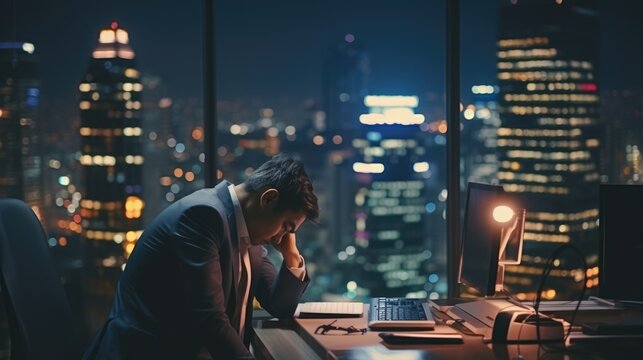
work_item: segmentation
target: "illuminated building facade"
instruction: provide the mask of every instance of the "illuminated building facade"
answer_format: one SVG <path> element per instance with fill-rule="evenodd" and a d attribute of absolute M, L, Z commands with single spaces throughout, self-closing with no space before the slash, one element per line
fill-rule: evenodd
<path fill-rule="evenodd" d="M 490 85 L 474 85 L 471 89 L 472 96 L 471 102 L 463 107 L 462 115 L 461 148 L 461 165 L 463 169 L 463 179 L 465 183 L 472 182 L 492 183 L 497 182 L 498 161 L 497 154 L 497 130 L 500 125 L 500 119 L 498 111 L 498 97 L 499 87 Z"/>
<path fill-rule="evenodd" d="M 587 284 L 591 291 L 597 284 L 598 234 L 597 230 L 599 166 L 599 101 L 596 73 L 598 27 L 595 1 L 534 1 L 513 2 L 504 6 L 501 11 L 497 66 L 500 91 L 499 106 L 501 126 L 498 130 L 499 167 L 498 178 L 507 191 L 518 195 L 527 210 L 523 265 L 508 268 L 505 284 L 521 297 L 533 298 L 538 287 L 542 271 L 550 255 L 561 244 L 572 243 L 581 250 L 590 268 Z M 577 295 L 583 280 L 582 264 L 575 253 L 567 252 L 557 261 L 545 288 L 545 298 L 569 298 Z"/>
<path fill-rule="evenodd" d="M 98 46 L 93 52 L 86 72 L 79 86 L 80 94 L 79 104 L 81 119 L 80 129 L 81 143 L 80 163 L 84 177 L 84 194 L 80 203 L 83 229 L 82 234 L 86 239 L 89 292 L 109 304 L 120 272 L 143 229 L 142 167 L 144 160 L 142 153 L 141 102 L 142 86 L 134 58 L 135 54 L 130 46 L 128 32 L 113 22 L 110 27 L 100 30 Z"/>
<path fill-rule="evenodd" d="M 40 135 L 36 117 L 40 99 L 40 81 L 38 71 L 38 63 L 34 54 L 35 48 L 34 44 L 23 42 L 0 42 L 0 197 L 8 197 L 22 199 L 40 216 L 43 203 L 42 182 L 42 163 L 40 153 Z"/>
<path fill-rule="evenodd" d="M 365 295 L 369 289 L 372 296 L 414 296 L 425 297 L 429 295 L 426 285 L 437 281 L 437 276 L 427 278 L 427 261 L 431 255 L 425 239 L 426 207 L 425 180 L 422 175 L 430 169 L 426 159 L 425 149 L 420 140 L 420 125 L 424 123 L 424 115 L 413 112 L 418 105 L 418 98 L 414 96 L 366 96 L 363 103 L 371 110 L 359 117 L 363 135 L 354 139 L 352 145 L 357 154 L 352 165 L 357 186 L 354 196 L 354 245 L 339 253 L 340 259 L 356 264 L 357 271 L 352 274 L 354 280 L 347 283 L 347 291 L 356 295 Z M 431 292 L 431 297 L 437 297 L 437 293 Z"/>

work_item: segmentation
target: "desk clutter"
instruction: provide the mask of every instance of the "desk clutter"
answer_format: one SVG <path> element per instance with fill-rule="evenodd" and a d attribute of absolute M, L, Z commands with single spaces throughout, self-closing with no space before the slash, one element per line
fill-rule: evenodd
<path fill-rule="evenodd" d="M 567 320 L 575 306 L 572 302 L 554 301 L 542 303 L 541 309 L 544 313 L 537 315 L 528 303 L 518 304 L 502 299 L 486 299 L 482 301 L 465 301 L 442 306 L 439 301 L 428 301 L 426 307 L 444 318 L 437 321 L 442 323 L 460 325 L 452 327 L 466 334 L 473 335 L 482 335 L 485 342 L 533 342 L 562 341 L 569 330 L 570 324 Z M 591 298 L 580 305 L 580 312 L 571 333 L 573 338 L 588 338 L 580 335 L 639 335 L 643 337 L 643 311 L 598 302 Z M 374 322 L 372 314 L 368 309 L 379 311 L 380 298 L 375 298 L 371 305 L 358 302 L 308 302 L 299 304 L 295 317 L 302 319 L 328 319 L 359 318 L 358 324 L 349 324 L 350 328 L 367 329 L 374 331 L 397 331 L 402 334 L 419 333 L 419 330 L 429 330 L 435 327 L 436 322 L 431 311 L 427 311 L 432 326 L 421 328 L 400 326 L 396 327 L 382 326 L 379 321 Z M 341 323 L 333 326 L 343 327 Z M 358 326 L 362 322 L 366 322 L 362 326 Z"/>
<path fill-rule="evenodd" d="M 384 342 L 390 344 L 398 345 L 405 344 L 449 344 L 462 343 L 463 338 L 460 332 L 444 324 L 433 324 L 432 330 L 422 329 L 399 329 L 395 331 L 387 330 L 381 333 L 378 327 L 369 326 L 370 312 L 371 308 L 369 304 L 363 304 L 363 314 L 358 317 L 337 317 L 333 319 L 317 318 L 299 316 L 295 318 L 296 329 L 304 339 L 314 346 L 321 346 L 325 348 L 337 350 L 347 349 L 357 346 L 365 346 Z"/>
<path fill-rule="evenodd" d="M 620 355 L 631 351 L 640 352 L 643 338 L 643 311 L 638 309 L 597 306 L 590 302 L 582 306 L 576 317 L 575 325 L 570 327 L 569 317 L 573 310 L 568 304 L 543 302 L 541 309 L 546 313 L 538 317 L 527 310 L 529 304 L 514 304 L 503 306 L 501 301 L 495 307 L 500 309 L 486 326 L 486 331 L 476 334 L 463 325 L 466 321 L 452 317 L 448 311 L 457 301 L 431 302 L 430 307 L 435 323 L 434 330 L 402 329 L 381 331 L 368 325 L 371 308 L 369 304 L 361 304 L 362 314 L 352 317 L 333 316 L 311 317 L 296 317 L 290 321 L 266 320 L 255 326 L 256 340 L 271 352 L 278 351 L 282 355 L 285 348 L 289 359 L 307 358 L 329 359 L 400 358 L 407 355 L 411 358 L 474 359 L 509 359 L 521 356 L 525 358 L 537 358 L 544 349 L 557 355 L 573 354 L 581 356 L 571 358 L 585 359 L 588 354 L 597 359 L 624 358 Z M 537 320 L 540 324 L 541 335 L 539 341 L 536 332 Z M 563 340 L 571 328 L 570 336 Z M 485 307 L 487 315 L 491 308 Z M 321 313 L 327 316 L 328 310 Z"/>

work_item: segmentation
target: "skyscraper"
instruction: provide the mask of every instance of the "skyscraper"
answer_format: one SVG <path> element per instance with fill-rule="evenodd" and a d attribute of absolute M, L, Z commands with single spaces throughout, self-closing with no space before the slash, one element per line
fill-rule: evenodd
<path fill-rule="evenodd" d="M 359 120 L 363 136 L 355 137 L 353 144 L 357 154 L 352 167 L 357 186 L 354 196 L 354 246 L 347 247 L 341 256 L 358 265 L 362 270 L 351 274 L 353 281 L 347 283 L 348 290 L 369 289 L 374 296 L 428 296 L 426 285 L 437 282 L 437 276 L 427 277 L 426 265 L 431 253 L 425 238 L 425 222 L 427 198 L 425 191 L 425 182 L 422 174 L 429 170 L 424 147 L 419 139 L 423 135 L 418 126 L 425 121 L 424 115 L 413 113 L 418 104 L 418 98 L 414 96 L 366 96 L 363 103 L 370 109 L 369 113 L 360 115 Z"/>
<path fill-rule="evenodd" d="M 0 197 L 10 197 L 24 200 L 40 216 L 43 203 L 42 184 L 42 168 L 40 152 L 40 136 L 36 118 L 40 99 L 40 82 L 38 70 L 38 62 L 35 55 L 35 45 L 25 42 L 0 42 Z"/>
<path fill-rule="evenodd" d="M 590 288 L 597 284 L 598 236 L 597 238 L 599 163 L 598 108 L 599 102 L 596 74 L 598 20 L 596 10 L 596 1 L 525 0 L 508 3 L 501 10 L 497 68 L 500 89 L 499 108 L 501 125 L 498 131 L 499 166 L 498 177 L 505 190 L 518 195 L 527 211 L 523 265 L 508 268 L 505 284 L 514 292 L 524 297 L 534 297 L 543 268 L 552 252 L 561 244 L 571 243 L 581 250 L 590 267 L 588 284 Z M 583 280 L 582 264 L 575 254 L 570 252 L 562 256 L 546 285 L 546 298 L 568 298 L 577 293 Z"/>
<path fill-rule="evenodd" d="M 367 94 L 367 86 L 370 69 L 370 62 L 368 57 L 353 34 L 346 34 L 343 42 L 332 48 L 327 54 L 324 60 L 322 75 L 322 93 L 323 108 L 326 113 L 326 121 L 325 128 L 332 130 L 354 130 L 358 128 L 356 121 L 357 117 L 363 110 L 362 100 Z"/>
<path fill-rule="evenodd" d="M 472 96 L 471 103 L 463 107 L 462 115 L 464 119 L 461 138 L 461 159 L 463 170 L 462 177 L 465 184 L 470 181 L 475 182 L 490 183 L 495 182 L 498 168 L 497 151 L 497 130 L 500 124 L 497 98 L 499 89 L 491 85 L 475 85 L 471 87 Z"/>
<path fill-rule="evenodd" d="M 83 169 L 84 183 L 83 199 L 80 203 L 83 229 L 82 235 L 86 238 L 89 294 L 96 301 L 111 302 L 114 288 L 124 262 L 131 252 L 143 228 L 142 166 L 144 161 L 142 154 L 140 103 L 142 86 L 127 31 L 114 22 L 99 32 L 99 44 L 93 52 L 85 74 L 79 86 L 81 122 L 80 127 L 81 147 L 80 163 Z"/>
<path fill-rule="evenodd" d="M 332 251 L 339 254 L 354 243 L 354 203 L 352 199 L 356 190 L 352 168 L 355 152 L 352 144 L 360 125 L 358 118 L 366 109 L 362 101 L 367 94 L 369 77 L 371 71 L 369 58 L 366 52 L 353 34 L 347 33 L 342 41 L 329 49 L 323 60 L 322 77 L 322 96 L 321 111 L 314 113 L 304 135 L 318 145 L 318 152 L 323 168 L 318 170 L 319 174 L 324 180 L 324 185 L 318 189 L 321 198 L 335 199 L 328 202 L 329 210 L 326 216 L 330 240 L 332 244 Z M 346 282 L 340 278 L 339 283 Z M 330 146 L 323 146 L 326 142 Z"/>

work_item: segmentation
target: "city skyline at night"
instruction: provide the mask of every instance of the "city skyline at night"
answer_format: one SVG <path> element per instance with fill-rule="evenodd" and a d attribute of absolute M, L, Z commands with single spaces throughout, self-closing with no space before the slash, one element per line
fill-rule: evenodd
<path fill-rule="evenodd" d="M 105 319 L 120 274 L 142 231 L 161 210 L 204 185 L 205 171 L 215 171 L 215 179 L 239 183 L 271 156 L 284 152 L 304 162 L 320 201 L 320 222 L 301 226 L 296 238 L 312 280 L 304 300 L 365 300 L 371 296 L 406 296 L 440 298 L 447 296 L 447 158 L 445 2 L 336 1 L 309 4 L 288 0 L 280 8 L 273 4 L 215 1 L 216 99 L 215 147 L 216 169 L 208 169 L 205 161 L 207 128 L 204 123 L 202 17 L 200 3 L 113 2 L 90 5 L 76 0 L 62 4 L 12 0 L 13 15 L 0 14 L 0 49 L 3 71 L 9 69 L 8 50 L 21 52 L 19 64 L 33 66 L 27 73 L 0 75 L 0 121 L 11 120 L 0 125 L 0 150 L 10 149 L 0 155 L 0 195 L 22 198 L 41 211 L 49 246 L 59 263 L 68 292 L 74 295 L 77 319 L 89 334 Z M 465 192 L 468 181 L 501 184 L 509 194 L 521 196 L 527 209 L 525 253 L 522 266 L 508 266 L 504 283 L 523 299 L 533 299 L 546 258 L 560 244 L 571 242 L 581 248 L 590 266 L 588 286 L 595 290 L 598 283 L 598 183 L 642 183 L 643 111 L 643 51 L 636 41 L 643 30 L 635 15 L 643 9 L 643 2 L 591 0 L 591 12 L 578 5 L 580 0 L 462 0 L 461 7 L 460 189 Z M 547 286 L 547 299 L 570 298 L 584 278 L 577 262 L 563 257 Z M 31 191 L 17 192 L 6 184 L 17 182 L 19 171 Z M 269 246 L 269 259 L 279 264 L 281 254 Z M 547 4 L 538 13 L 527 5 L 535 3 Z M 23 166 L 13 166 L 20 153 Z M 559 6 L 563 15 L 550 11 Z"/>
<path fill-rule="evenodd" d="M 381 70 L 372 73 L 371 90 L 375 93 L 396 93 L 421 94 L 427 90 L 438 90 L 442 86 L 444 33 L 443 4 L 430 2 L 393 4 L 359 1 L 349 3 L 331 2 L 309 8 L 302 4 L 284 3 L 286 11 L 271 9 L 267 3 L 244 9 L 243 4 L 219 0 L 216 5 L 217 57 L 218 68 L 235 69 L 218 75 L 217 88 L 221 98 L 229 99 L 239 96 L 269 97 L 275 94 L 274 87 L 287 79 L 286 87 L 275 95 L 293 93 L 318 96 L 322 54 L 347 34 L 352 34 L 369 49 L 374 69 L 396 69 L 398 80 Z M 140 66 L 148 72 L 160 74 L 170 86 L 172 96 L 201 97 L 201 8 L 197 3 L 181 6 L 172 6 L 139 2 L 133 4 L 119 1 L 91 6 L 79 1 L 56 4 L 34 0 L 11 3 L 15 10 L 2 12 L 1 33 L 6 40 L 33 42 L 42 60 L 43 94 L 74 99 L 75 84 L 71 79 L 80 77 L 86 55 L 92 51 L 92 33 L 97 31 L 106 23 L 117 21 L 136 33 Z M 602 0 L 598 4 L 601 17 L 601 38 L 600 77 L 608 90 L 632 87 L 643 74 L 635 65 L 643 55 L 641 48 L 625 46 L 643 26 L 634 18 L 642 5 L 636 1 L 613 2 Z M 463 88 L 494 82 L 496 27 L 499 7 L 505 0 L 484 2 L 468 0 L 462 2 L 462 70 Z M 410 11 L 417 14 L 398 29 L 375 30 L 369 14 L 377 15 L 377 11 L 388 12 L 386 20 L 405 18 Z M 262 49 L 254 46 L 262 42 L 266 44 L 279 44 L 277 52 L 292 52 L 269 61 L 251 62 Z M 413 66 L 421 63 L 407 63 L 402 67 L 414 70 L 400 73 L 394 59 L 411 58 L 425 59 L 429 52 L 432 66 Z M 239 86 L 245 83 L 236 75 L 247 70 L 244 64 L 261 66 L 251 71 L 259 81 L 252 86 Z M 290 28 L 306 22 L 310 23 L 297 29 L 306 42 L 293 46 Z M 623 58 L 632 60 L 624 64 L 626 72 L 608 65 L 619 58 L 612 55 L 623 52 Z M 316 24 L 332 15 L 336 20 L 334 25 L 322 25 L 329 31 L 321 31 Z M 425 86 L 415 85 L 407 89 L 391 86 L 392 82 L 412 84 L 422 78 Z M 289 78 L 285 75 L 303 66 L 307 76 Z M 243 14 L 243 19 L 225 14 Z M 248 58 L 241 64 L 234 62 L 240 58 Z M 298 52 L 304 43 L 309 50 Z M 37 12 L 31 11 L 35 6 L 44 10 Z M 391 39 L 396 39 L 394 48 L 390 46 Z M 168 51 L 168 44 L 172 44 L 173 51 Z M 426 22 L 416 21 L 423 16 Z M 430 76 L 423 76 L 431 68 Z"/>

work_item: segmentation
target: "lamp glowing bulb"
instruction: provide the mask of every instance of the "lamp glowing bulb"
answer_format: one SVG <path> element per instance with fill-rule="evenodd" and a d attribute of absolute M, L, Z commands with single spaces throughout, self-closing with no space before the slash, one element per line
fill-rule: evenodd
<path fill-rule="evenodd" d="M 500 223 L 505 223 L 509 221 L 513 218 L 514 214 L 514 211 L 509 207 L 504 205 L 500 205 L 500 206 L 495 207 L 493 211 L 493 219 Z"/>

